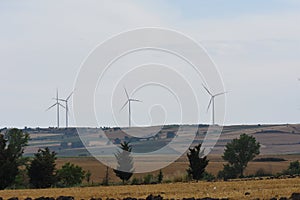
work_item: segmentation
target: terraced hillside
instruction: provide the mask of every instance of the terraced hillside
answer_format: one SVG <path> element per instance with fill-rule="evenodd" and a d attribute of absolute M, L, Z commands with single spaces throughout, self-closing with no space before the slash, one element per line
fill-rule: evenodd
<path fill-rule="evenodd" d="M 48 147 L 58 153 L 58 156 L 71 157 L 78 156 L 82 157 L 90 155 L 84 146 L 86 145 L 96 149 L 98 146 L 102 146 L 98 153 L 105 156 L 106 150 L 123 141 L 131 141 L 135 152 L 150 152 L 159 149 L 172 141 L 176 137 L 183 137 L 182 141 L 191 140 L 195 143 L 202 142 L 206 135 L 208 129 L 208 125 L 185 125 L 180 127 L 177 125 L 168 125 L 163 127 L 156 126 L 152 127 L 119 128 L 79 128 L 81 135 L 89 135 L 89 138 L 83 138 L 85 145 L 81 141 L 76 128 L 61 129 L 49 128 L 37 128 L 33 129 L 29 128 L 23 130 L 28 132 L 31 138 L 29 147 L 25 150 L 27 155 L 31 155 L 36 152 L 39 148 Z M 217 142 L 211 153 L 221 155 L 223 151 L 225 144 L 243 133 L 252 135 L 262 144 L 261 154 L 265 155 L 288 154 L 300 154 L 300 124 L 295 125 L 285 124 L 283 125 L 247 125 L 225 126 L 218 140 L 212 142 Z M 164 154 L 170 154 L 174 153 L 174 149 L 170 149 Z M 181 130 L 181 135 L 177 133 Z M 182 145 L 178 142 L 178 146 Z M 4 128 L 2 131 L 6 131 Z"/>

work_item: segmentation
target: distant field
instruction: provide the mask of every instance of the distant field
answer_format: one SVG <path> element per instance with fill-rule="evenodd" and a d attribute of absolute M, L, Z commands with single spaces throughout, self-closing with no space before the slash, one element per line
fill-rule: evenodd
<path fill-rule="evenodd" d="M 245 133 L 254 136 L 261 144 L 261 154 L 266 155 L 289 154 L 300 154 L 300 124 L 261 125 L 247 125 L 225 126 L 219 139 L 212 151 L 213 154 L 222 155 L 225 145 L 233 139 L 239 137 L 240 134 Z M 89 136 L 86 140 L 88 146 L 97 147 L 97 144 L 103 143 L 103 145 L 99 146 L 99 154 L 103 155 L 107 148 L 115 148 L 114 143 L 116 144 L 116 138 L 119 142 L 127 140 L 131 142 L 134 151 L 138 152 L 145 151 L 153 151 L 159 149 L 168 143 L 176 136 L 178 129 L 178 125 L 168 126 L 162 127 L 134 127 L 129 129 L 127 128 L 111 128 L 105 129 L 105 134 L 109 141 L 107 139 L 103 139 L 103 135 L 99 135 L 100 128 L 78 128 Z M 31 138 L 29 146 L 25 151 L 26 155 L 32 155 L 36 152 L 38 148 L 50 147 L 50 149 L 56 151 L 59 156 L 71 157 L 82 156 L 89 156 L 89 154 L 84 147 L 78 135 L 76 128 L 60 129 L 29 129 L 23 130 L 30 134 Z M 204 125 L 183 125 L 182 127 L 184 134 L 180 135 L 194 140 L 194 144 L 202 142 L 207 133 L 208 126 Z M 131 136 L 139 136 L 142 138 L 135 138 Z M 197 135 L 195 138 L 195 130 L 197 130 Z M 166 153 L 172 153 L 172 150 Z M 213 141 L 216 142 L 215 138 Z"/>
<path fill-rule="evenodd" d="M 105 170 L 106 170 L 105 166 L 95 159 L 91 157 L 79 158 L 58 158 L 57 163 L 57 167 L 59 167 L 65 163 L 70 162 L 78 165 L 84 168 L 84 170 L 90 170 L 92 174 L 91 180 L 95 183 L 103 182 L 102 181 L 105 175 Z M 280 162 L 250 162 L 246 170 L 246 175 L 253 174 L 259 169 L 262 168 L 266 172 L 274 174 L 280 172 L 288 167 L 289 163 L 294 160 L 300 160 L 300 155 L 282 155 L 278 156 L 274 155 L 275 156 L 269 155 L 271 156 L 259 156 L 262 157 L 277 157 L 286 159 L 288 161 Z M 185 176 L 187 167 L 188 167 L 188 163 L 184 155 L 182 158 L 163 169 L 162 170 L 164 174 L 164 180 L 172 180 L 176 178 Z M 223 161 L 221 157 L 216 155 L 209 156 L 210 161 L 208 166 L 207 171 L 217 176 L 218 171 L 223 168 Z M 111 168 L 109 171 L 110 182 L 121 182 L 115 175 Z M 147 174 L 135 174 L 134 177 L 142 177 Z M 152 172 L 153 174 L 157 174 L 159 172 Z"/>
<path fill-rule="evenodd" d="M 92 197 L 100 197 L 105 200 L 107 197 L 121 199 L 128 197 L 144 198 L 150 194 L 158 195 L 159 194 L 165 198 L 173 198 L 178 199 L 190 197 L 201 198 L 208 197 L 238 199 L 236 200 L 247 199 L 254 199 L 258 198 L 263 199 L 269 199 L 273 197 L 290 197 L 291 194 L 295 192 L 300 192 L 300 178 L 295 178 L 293 179 L 265 180 L 253 181 L 218 182 L 209 182 L 187 183 L 164 184 L 132 186 L 110 186 L 106 187 L 102 186 L 98 187 L 74 188 L 58 189 L 23 190 L 10 190 L 0 191 L 0 197 L 6 199 L 12 197 L 19 197 L 19 199 L 24 199 L 28 197 L 36 198 L 42 196 L 57 197 L 61 195 L 70 196 L 74 196 L 76 200 L 81 199 L 89 199 Z M 245 196 L 246 191 L 251 194 L 249 196 Z"/>

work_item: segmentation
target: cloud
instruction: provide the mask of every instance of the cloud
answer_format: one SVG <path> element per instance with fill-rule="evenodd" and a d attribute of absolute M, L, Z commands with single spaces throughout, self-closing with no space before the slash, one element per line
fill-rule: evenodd
<path fill-rule="evenodd" d="M 62 97 L 71 91 L 78 71 L 82 62 L 88 54 L 97 44 L 122 31 L 142 26 L 152 26 L 164 23 L 154 13 L 149 13 L 144 7 L 133 1 L 89 1 L 89 4 L 85 1 L 45 1 L 42 3 L 38 1 L 17 2 L 13 1 L 0 1 L 0 22 L 1 26 L 0 39 L 0 53 L 1 57 L 0 64 L 1 75 L 0 86 L 1 91 L 4 96 L 1 101 L 0 110 L 6 114 L 0 117 L 3 126 L 46 126 L 55 124 L 54 112 L 45 113 L 44 110 L 52 103 L 51 99 L 55 93 L 55 88 L 58 87 Z"/>
<path fill-rule="evenodd" d="M 285 98 L 294 100 L 296 87 L 293 77 L 298 78 L 300 60 L 299 51 L 300 42 L 299 9 L 299 1 L 293 0 L 285 1 L 287 5 L 283 12 L 279 9 L 271 12 L 257 12 L 249 10 L 244 14 L 226 16 L 213 12 L 198 13 L 196 4 L 192 16 L 185 16 L 181 7 L 170 2 L 136 1 L 87 1 L 34 1 L 21 2 L 17 1 L 0 1 L 0 22 L 1 26 L 0 39 L 0 67 L 2 78 L 0 79 L 1 101 L 0 109 L 4 114 L 0 115 L 1 126 L 44 126 L 55 125 L 55 112 L 44 113 L 44 109 L 52 103 L 51 99 L 57 86 L 60 90 L 61 97 L 67 95 L 71 90 L 81 63 L 92 49 L 99 43 L 120 32 L 139 27 L 152 26 L 170 28 L 185 33 L 204 45 L 219 67 L 228 89 L 236 92 L 229 93 L 229 123 L 239 123 L 244 118 L 242 122 L 265 121 L 280 121 L 276 111 L 289 114 L 288 118 L 282 116 L 281 120 L 297 121 L 299 112 L 293 110 L 295 102 L 290 102 L 288 108 L 282 108 L 283 100 L 277 97 L 276 90 L 284 91 Z M 267 112 L 260 113 L 266 106 L 279 108 L 272 110 L 272 115 Z M 245 99 L 244 104 L 239 103 L 239 99 Z M 259 111 L 259 119 L 253 110 Z M 273 91 L 268 94 L 262 90 Z M 254 100 L 258 97 L 265 101 Z M 253 104 L 246 108 L 245 104 Z M 227 14 L 231 11 L 228 7 Z"/>

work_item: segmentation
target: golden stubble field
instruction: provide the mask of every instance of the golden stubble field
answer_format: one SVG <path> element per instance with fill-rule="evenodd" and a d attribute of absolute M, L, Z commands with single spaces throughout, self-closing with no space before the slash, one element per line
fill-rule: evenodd
<path fill-rule="evenodd" d="M 161 184 L 154 185 L 124 186 L 106 186 L 77 188 L 53 189 L 8 190 L 0 191 L 0 197 L 7 199 L 11 197 L 19 197 L 19 199 L 24 199 L 28 197 L 36 198 L 42 196 L 57 197 L 61 195 L 69 196 L 73 196 L 77 199 L 89 199 L 92 197 L 106 199 L 107 197 L 112 198 L 121 199 L 128 197 L 144 198 L 150 194 L 163 196 L 165 198 L 171 198 L 180 199 L 189 197 L 202 198 L 206 197 L 221 198 L 227 198 L 240 200 L 241 199 L 253 199 L 257 198 L 264 199 L 269 199 L 273 197 L 290 197 L 291 194 L 295 192 L 300 192 L 300 178 L 293 178 L 295 179 L 261 180 L 244 181 L 224 182 L 209 182 L 187 183 Z M 247 191 L 251 195 L 244 196 Z"/>
<path fill-rule="evenodd" d="M 159 194 L 165 198 L 173 198 L 178 199 L 190 197 L 200 198 L 207 197 L 239 199 L 253 199 L 257 198 L 264 199 L 269 199 L 272 197 L 288 197 L 294 192 L 300 192 L 300 178 L 292 179 L 256 180 L 247 181 L 220 182 L 177 183 L 150 185 L 103 186 L 93 187 L 61 188 L 45 189 L 8 190 L 0 191 L 0 197 L 7 199 L 11 197 L 18 197 L 22 200 L 28 197 L 36 198 L 42 196 L 46 196 L 57 197 L 62 195 L 67 196 L 73 196 L 77 199 L 89 199 L 92 197 L 100 197 L 105 200 L 107 197 L 119 199 L 126 197 L 144 198 L 150 194 L 158 195 Z M 90 170 L 92 174 L 92 181 L 95 183 L 101 183 L 105 175 L 106 167 L 95 159 L 90 157 L 82 158 L 58 158 L 56 167 L 60 168 L 64 163 L 69 162 L 79 165 L 85 170 Z M 282 155 L 278 156 L 275 155 L 271 156 L 259 156 L 262 157 L 279 157 L 288 160 L 284 162 L 250 162 L 245 174 L 252 174 L 257 170 L 261 168 L 268 172 L 276 173 L 286 169 L 291 161 L 299 159 L 299 155 Z M 185 155 L 177 161 L 163 169 L 164 176 L 164 180 L 173 180 L 177 177 L 183 177 L 186 173 L 186 169 L 188 165 Z M 216 175 L 218 171 L 222 169 L 223 161 L 219 155 L 209 155 L 210 162 L 207 168 L 207 171 Z M 109 171 L 109 182 L 120 183 L 120 180 L 116 177 L 111 168 Z M 146 174 L 134 174 L 134 177 L 142 178 Z M 250 193 L 250 196 L 245 196 L 246 191 Z M 159 172 L 153 172 L 154 175 Z"/>

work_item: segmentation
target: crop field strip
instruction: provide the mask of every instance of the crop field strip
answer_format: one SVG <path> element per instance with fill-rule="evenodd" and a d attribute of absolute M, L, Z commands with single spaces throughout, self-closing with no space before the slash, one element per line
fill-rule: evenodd
<path fill-rule="evenodd" d="M 292 193 L 300 191 L 300 178 L 296 178 L 292 179 L 284 179 L 262 180 L 239 181 L 227 182 L 216 182 L 180 183 L 168 184 L 146 185 L 130 186 L 132 185 L 118 186 L 108 186 L 90 187 L 68 188 L 38 189 L 16 190 L 8 190 L 0 191 L 0 197 L 7 199 L 11 197 L 17 197 L 22 200 L 28 197 L 35 198 L 43 196 L 55 197 L 56 198 L 61 195 L 68 196 L 73 196 L 77 199 L 89 199 L 93 197 L 105 199 L 108 198 L 122 199 L 126 197 L 145 198 L 150 194 L 156 195 L 160 195 L 165 198 L 172 198 L 179 199 L 192 197 L 199 198 L 209 197 L 218 198 L 241 199 L 253 199 L 257 198 L 264 199 L 269 199 L 273 197 L 289 197 Z M 244 195 L 249 192 L 249 195 Z"/>
<path fill-rule="evenodd" d="M 91 180 L 95 183 L 101 183 L 105 175 L 106 167 L 98 161 L 92 157 L 78 158 L 58 158 L 57 163 L 58 168 L 67 162 L 70 162 L 80 166 L 85 170 L 91 171 L 92 175 Z M 280 162 L 250 162 L 246 170 L 246 174 L 254 174 L 257 170 L 262 168 L 267 172 L 274 174 L 280 172 L 288 167 L 290 161 L 295 160 L 300 160 L 300 155 L 282 155 L 278 156 L 274 155 L 275 156 L 269 155 L 271 156 L 258 156 L 261 157 L 278 157 L 286 159 L 288 161 Z M 186 170 L 188 166 L 188 161 L 187 163 L 186 157 L 182 157 L 177 161 L 166 167 L 162 169 L 164 176 L 164 180 L 172 180 L 179 177 L 184 177 L 186 174 Z M 217 176 L 218 171 L 222 169 L 224 163 L 219 155 L 208 156 L 210 162 L 207 167 L 207 171 Z M 120 182 L 119 178 L 115 176 L 115 175 L 111 168 L 109 171 L 109 176 L 110 182 Z M 147 173 L 145 174 L 134 174 L 134 177 L 140 178 L 144 177 Z M 157 176 L 158 171 L 154 172 L 150 173 Z"/>

